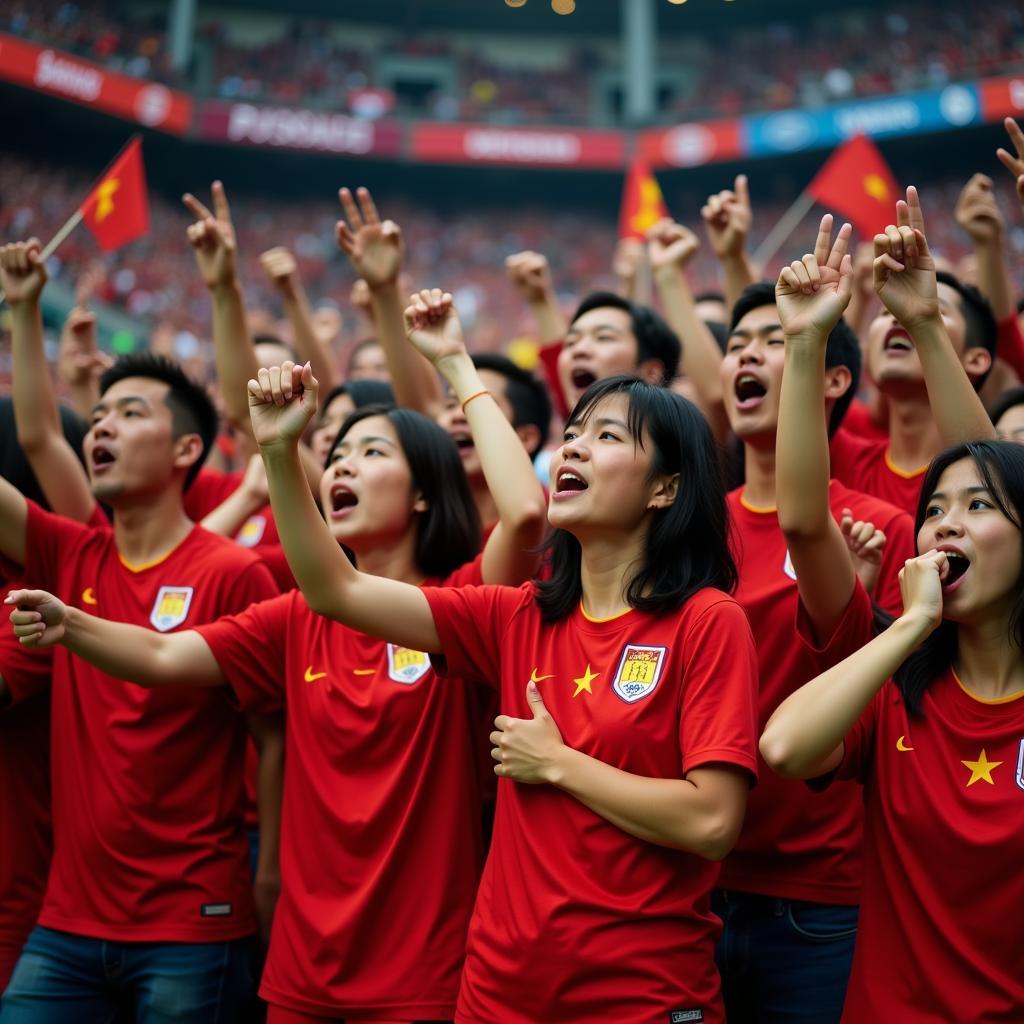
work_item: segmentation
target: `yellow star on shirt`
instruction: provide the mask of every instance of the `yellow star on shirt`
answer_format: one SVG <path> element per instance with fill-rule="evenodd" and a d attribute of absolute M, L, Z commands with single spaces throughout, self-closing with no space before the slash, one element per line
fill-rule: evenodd
<path fill-rule="evenodd" d="M 981 779 L 991 785 L 995 785 L 992 776 L 992 771 L 1003 763 L 1002 761 L 995 762 L 987 760 L 986 751 L 982 749 L 978 760 L 974 761 L 962 760 L 963 765 L 971 770 L 971 777 L 966 784 L 967 788 Z"/>
<path fill-rule="evenodd" d="M 588 662 L 585 674 L 573 680 L 577 687 L 573 695 L 574 698 L 584 691 L 592 695 L 591 682 L 601 673 L 593 673 Z"/>

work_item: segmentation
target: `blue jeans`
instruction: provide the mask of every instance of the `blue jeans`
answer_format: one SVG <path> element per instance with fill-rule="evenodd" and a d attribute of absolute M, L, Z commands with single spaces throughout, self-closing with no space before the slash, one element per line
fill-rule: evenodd
<path fill-rule="evenodd" d="M 198 944 L 163 942 L 114 942 L 70 934 L 36 926 L 29 936 L 0 1004 L 1 1024 L 110 1024 L 116 1019 L 142 1024 L 240 1024 L 242 1008 L 253 995 L 254 984 L 251 972 L 251 940 Z"/>
<path fill-rule="evenodd" d="M 859 908 L 788 900 L 735 891 L 715 890 L 711 908 L 722 918 L 724 929 L 715 954 L 721 977 L 728 1024 L 836 1024 L 840 1020 L 852 958 Z"/>

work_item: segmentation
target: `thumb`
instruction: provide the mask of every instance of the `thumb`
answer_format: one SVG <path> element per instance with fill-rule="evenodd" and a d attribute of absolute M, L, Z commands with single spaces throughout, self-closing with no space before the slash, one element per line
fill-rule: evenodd
<path fill-rule="evenodd" d="M 527 685 L 527 700 L 532 712 L 534 720 L 549 717 L 546 707 L 537 685 L 530 681 Z"/>
<path fill-rule="evenodd" d="M 39 590 L 16 590 L 8 593 L 4 601 L 5 604 L 15 606 L 21 610 L 36 609 L 50 597 L 49 593 Z"/>

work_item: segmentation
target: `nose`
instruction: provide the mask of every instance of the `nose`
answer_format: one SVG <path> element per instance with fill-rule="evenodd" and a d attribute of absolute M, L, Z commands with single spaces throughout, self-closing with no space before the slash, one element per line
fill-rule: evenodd
<path fill-rule="evenodd" d="M 944 513 L 935 527 L 935 533 L 936 539 L 940 541 L 949 539 L 955 537 L 962 536 L 963 532 L 963 527 L 958 512 L 954 509 L 950 509 Z"/>
<path fill-rule="evenodd" d="M 740 351 L 739 356 L 739 362 L 741 366 L 748 364 L 762 364 L 764 356 L 761 343 L 754 339 L 750 339 Z"/>
<path fill-rule="evenodd" d="M 90 430 L 95 439 L 103 437 L 109 437 L 113 435 L 112 416 L 112 412 L 107 412 L 92 423 Z"/>

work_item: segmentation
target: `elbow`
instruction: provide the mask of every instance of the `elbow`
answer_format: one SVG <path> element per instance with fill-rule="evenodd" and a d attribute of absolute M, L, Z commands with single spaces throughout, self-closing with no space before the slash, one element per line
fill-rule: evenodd
<path fill-rule="evenodd" d="M 769 723 L 759 741 L 759 748 L 761 755 L 769 767 L 778 775 L 787 779 L 799 779 L 803 777 L 801 772 L 802 764 L 792 743 L 782 734 L 780 729 L 774 727 Z"/>
<path fill-rule="evenodd" d="M 732 850 L 739 836 L 742 823 L 742 814 L 728 813 L 722 811 L 711 815 L 705 822 L 695 844 L 691 843 L 690 849 L 710 861 L 717 862 L 723 860 Z"/>
<path fill-rule="evenodd" d="M 547 511 L 542 492 L 538 489 L 538 493 L 535 499 L 524 502 L 512 526 L 514 535 L 525 549 L 536 547 L 543 539 L 547 524 Z"/>
<path fill-rule="evenodd" d="M 819 515 L 809 516 L 787 510 L 781 501 L 778 506 L 777 513 L 780 529 L 789 547 L 796 545 L 813 541 L 827 535 L 828 529 L 828 519 Z"/>

